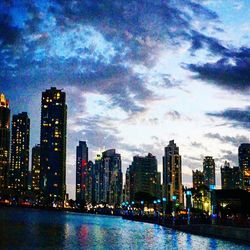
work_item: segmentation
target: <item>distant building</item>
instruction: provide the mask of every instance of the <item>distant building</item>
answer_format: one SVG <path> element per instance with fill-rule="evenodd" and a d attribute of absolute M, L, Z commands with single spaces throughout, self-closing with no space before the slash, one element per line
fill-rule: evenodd
<path fill-rule="evenodd" d="M 231 168 L 229 163 L 227 162 L 226 161 L 223 167 L 221 167 L 221 181 L 222 189 L 240 189 L 241 187 L 241 173 L 239 167 L 235 167 Z"/>
<path fill-rule="evenodd" d="M 104 169 L 103 198 L 104 202 L 110 205 L 116 205 L 121 204 L 122 192 L 122 181 L 121 160 L 121 155 L 116 153 L 115 149 L 110 149 L 102 153 L 102 166 Z"/>
<path fill-rule="evenodd" d="M 157 161 L 156 157 L 149 153 L 146 157 L 138 156 L 134 156 L 132 164 L 129 167 L 126 174 L 126 183 L 128 196 L 130 201 L 140 201 L 142 198 L 137 194 L 145 193 L 152 197 L 153 199 L 157 199 L 161 198 L 160 185 L 160 174 L 157 170 Z"/>
<path fill-rule="evenodd" d="M 40 156 L 40 145 L 38 144 L 32 148 L 32 190 L 34 194 L 40 194 L 40 183 L 41 173 Z"/>
<path fill-rule="evenodd" d="M 242 144 L 241 144 L 238 150 L 239 167 L 242 174 L 242 179 L 243 177 L 242 184 L 243 188 L 249 192 L 250 192 L 250 144 L 244 143 Z"/>
<path fill-rule="evenodd" d="M 9 101 L 5 98 L 4 94 L 0 94 L 0 193 L 6 189 L 7 187 L 7 173 L 9 166 L 10 145 L 10 116 Z"/>
<path fill-rule="evenodd" d="M 41 110 L 41 138 L 40 142 L 41 150 L 41 188 L 43 196 L 46 202 L 50 203 L 50 205 L 52 201 L 64 201 L 66 192 L 66 129 L 67 115 L 66 94 L 61 90 L 54 88 L 49 89 L 42 93 Z"/>
<path fill-rule="evenodd" d="M 93 197 L 93 191 L 92 189 L 93 185 L 93 181 L 95 181 L 93 174 L 94 170 L 94 163 L 92 161 L 88 161 L 87 167 L 87 171 L 86 186 L 85 199 L 87 204 L 92 204 L 93 199 L 92 195 Z"/>
<path fill-rule="evenodd" d="M 215 186 L 215 163 L 213 157 L 209 156 L 206 156 L 203 161 L 203 167 L 204 181 L 204 185 L 208 187 L 209 188 L 214 188 Z"/>
<path fill-rule="evenodd" d="M 196 170 L 195 172 L 193 169 L 192 173 L 193 179 L 193 187 L 194 189 L 198 189 L 200 187 L 204 185 L 204 175 L 202 171 Z"/>
<path fill-rule="evenodd" d="M 183 205 L 183 198 L 182 177 L 182 172 L 181 157 L 179 154 L 179 147 L 177 147 L 173 140 L 171 140 L 168 145 L 165 149 L 165 153 L 163 159 L 163 197 L 167 199 L 167 202 L 175 200 L 174 201 L 179 204 Z"/>
<path fill-rule="evenodd" d="M 11 152 L 11 162 L 9 174 L 9 188 L 13 191 L 14 195 L 23 195 L 27 193 L 28 187 L 28 180 L 29 158 L 29 153 L 30 131 L 30 120 L 27 113 L 23 112 L 13 116 L 12 121 L 12 129 Z"/>
<path fill-rule="evenodd" d="M 86 141 L 80 141 L 79 144 L 76 149 L 76 201 L 79 202 L 86 202 L 86 198 L 87 178 L 87 174 L 88 174 L 87 170 L 88 158 L 88 149 Z"/>

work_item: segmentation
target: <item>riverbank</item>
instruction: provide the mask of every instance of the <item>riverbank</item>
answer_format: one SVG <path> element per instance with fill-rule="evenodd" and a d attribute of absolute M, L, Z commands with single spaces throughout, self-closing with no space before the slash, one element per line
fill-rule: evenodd
<path fill-rule="evenodd" d="M 250 228 L 244 228 L 228 226 L 219 225 L 203 224 L 179 225 L 173 225 L 169 223 L 162 223 L 160 222 L 156 219 L 152 220 L 144 218 L 127 216 L 123 216 L 123 219 L 131 220 L 134 221 L 143 222 L 160 225 L 164 227 L 170 228 L 187 233 L 193 234 L 201 236 L 210 237 L 237 242 L 246 244 L 250 247 Z"/>

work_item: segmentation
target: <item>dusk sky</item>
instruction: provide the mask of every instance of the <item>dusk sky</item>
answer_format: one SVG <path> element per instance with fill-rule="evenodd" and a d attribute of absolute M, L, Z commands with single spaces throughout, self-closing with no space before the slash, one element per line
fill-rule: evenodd
<path fill-rule="evenodd" d="M 238 164 L 238 146 L 244 142 L 249 142 L 250 114 L 249 94 L 250 80 L 250 0 L 155 0 L 133 1 L 127 0 L 45 1 L 24 1 L 1 0 L 0 8 L 0 89 L 10 101 L 12 115 L 26 110 L 31 118 L 31 148 L 40 141 L 40 132 L 41 92 L 52 86 L 63 89 L 67 95 L 68 114 L 67 141 L 67 179 L 68 191 L 74 199 L 75 167 L 75 149 L 79 140 L 87 140 L 91 160 L 104 149 L 115 148 L 122 156 L 123 174 L 131 162 L 133 155 L 144 155 L 150 152 L 158 157 L 158 170 L 162 172 L 162 159 L 164 148 L 173 138 L 179 147 L 182 158 L 183 184 L 191 186 L 192 169 L 202 168 L 203 156 L 212 155 L 216 159 L 217 185 L 220 186 L 220 167 L 226 159 L 233 166 Z"/>

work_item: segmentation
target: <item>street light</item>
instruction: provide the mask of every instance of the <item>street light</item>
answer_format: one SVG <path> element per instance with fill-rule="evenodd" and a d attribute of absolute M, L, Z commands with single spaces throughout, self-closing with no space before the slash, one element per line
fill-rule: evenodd
<path fill-rule="evenodd" d="M 172 209 L 173 207 L 172 211 L 173 209 L 172 214 L 173 218 L 172 225 L 175 226 L 175 201 L 177 200 L 177 196 L 175 195 L 172 196 L 173 204 Z"/>

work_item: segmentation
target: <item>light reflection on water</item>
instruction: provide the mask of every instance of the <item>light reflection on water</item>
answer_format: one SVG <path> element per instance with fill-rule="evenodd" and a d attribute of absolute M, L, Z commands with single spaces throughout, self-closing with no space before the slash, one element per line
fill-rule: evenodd
<path fill-rule="evenodd" d="M 95 215 L 84 215 L 84 214 L 44 211 L 32 209 L 8 208 L 0 208 L 0 249 L 94 249 L 188 249 L 223 249 L 227 250 L 232 249 L 250 249 L 245 245 L 241 245 L 226 241 L 203 237 L 188 234 L 150 224 L 123 220 L 118 217 Z"/>

